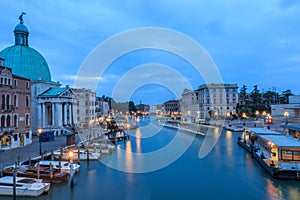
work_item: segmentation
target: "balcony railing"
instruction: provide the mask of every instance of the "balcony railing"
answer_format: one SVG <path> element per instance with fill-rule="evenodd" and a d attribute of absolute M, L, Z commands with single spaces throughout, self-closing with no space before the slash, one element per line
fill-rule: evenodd
<path fill-rule="evenodd" d="M 1 133 L 12 132 L 17 128 L 13 126 L 8 126 L 10 127 L 0 127 L 0 129 Z"/>
<path fill-rule="evenodd" d="M 14 109 L 14 106 L 12 105 L 3 105 L 2 103 L 1 108 L 1 110 L 4 111 L 10 111 Z"/>

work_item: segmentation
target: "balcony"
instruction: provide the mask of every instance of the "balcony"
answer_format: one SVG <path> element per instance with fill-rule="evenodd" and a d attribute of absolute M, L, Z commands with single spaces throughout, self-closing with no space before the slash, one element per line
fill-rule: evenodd
<path fill-rule="evenodd" d="M 11 126 L 7 127 L 0 127 L 1 136 L 3 133 L 9 133 L 13 132 L 16 128 L 17 127 Z"/>
<path fill-rule="evenodd" d="M 4 112 L 9 112 L 13 110 L 14 108 L 14 106 L 12 105 L 6 105 L 2 104 L 1 107 L 1 111 Z"/>

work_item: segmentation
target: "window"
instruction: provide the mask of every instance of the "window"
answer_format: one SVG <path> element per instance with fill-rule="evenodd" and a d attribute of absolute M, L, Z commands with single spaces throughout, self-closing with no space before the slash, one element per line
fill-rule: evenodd
<path fill-rule="evenodd" d="M 26 88 L 29 88 L 29 82 L 27 80 L 25 83 Z"/>
<path fill-rule="evenodd" d="M 26 105 L 24 106 L 29 107 L 29 97 L 30 96 L 26 95 Z"/>
<path fill-rule="evenodd" d="M 18 84 L 18 83 L 17 79 L 14 79 L 14 86 L 17 86 Z"/>
<path fill-rule="evenodd" d="M 18 107 L 18 96 L 16 95 L 14 95 L 14 98 L 13 103 L 14 107 Z"/>
<path fill-rule="evenodd" d="M 11 126 L 11 116 L 9 114 L 6 119 L 6 126 L 9 127 Z"/>
<path fill-rule="evenodd" d="M 26 116 L 25 119 L 26 117 L 25 121 L 25 124 L 27 127 L 30 126 L 30 115 L 28 114 L 24 115 Z"/>
<path fill-rule="evenodd" d="M 18 134 L 14 134 L 16 135 L 13 135 L 14 141 L 17 141 L 18 139 Z"/>
<path fill-rule="evenodd" d="M 18 127 L 18 116 L 16 115 L 14 115 L 13 121 L 13 125 L 14 127 Z"/>

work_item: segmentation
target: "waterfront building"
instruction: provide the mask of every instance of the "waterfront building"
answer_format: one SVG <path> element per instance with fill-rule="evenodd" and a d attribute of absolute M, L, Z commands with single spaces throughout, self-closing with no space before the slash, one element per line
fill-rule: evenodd
<path fill-rule="evenodd" d="M 76 114 L 77 118 L 77 124 L 81 126 L 86 126 L 92 123 L 96 120 L 96 114 L 95 110 L 96 110 L 95 104 L 96 96 L 95 92 L 92 91 L 88 89 L 80 88 L 73 88 L 73 91 L 76 96 L 77 100 L 77 110 Z"/>
<path fill-rule="evenodd" d="M 31 117 L 32 129 L 34 133 L 39 128 L 44 128 L 40 127 L 38 119 L 42 119 L 41 118 L 43 114 L 38 111 L 38 105 L 37 98 L 40 94 L 44 92 L 50 88 L 60 87 L 60 84 L 57 82 L 51 81 L 51 76 L 49 67 L 45 58 L 35 49 L 29 46 L 29 33 L 28 29 L 24 24 L 23 18 L 24 12 L 19 17 L 20 22 L 15 26 L 14 30 L 15 44 L 4 49 L 0 53 L 0 57 L 4 58 L 3 65 L 12 69 L 12 73 L 18 76 L 30 79 L 31 83 L 31 99 L 30 97 L 31 105 Z"/>
<path fill-rule="evenodd" d="M 31 83 L 29 79 L 13 74 L 11 68 L 4 67 L 2 63 L 3 59 L 0 58 L 0 103 L 1 107 L 0 114 L 0 148 L 3 149 L 15 148 L 24 146 L 28 145 L 32 143 L 31 108 L 30 100 L 31 96 Z"/>
<path fill-rule="evenodd" d="M 148 115 L 150 110 L 150 105 L 148 105 L 140 103 L 141 104 L 136 105 L 137 115 Z"/>
<path fill-rule="evenodd" d="M 164 101 L 163 106 L 164 112 L 166 115 L 175 116 L 180 115 L 180 104 L 179 100 L 169 100 L 165 102 Z"/>
<path fill-rule="evenodd" d="M 300 125 L 298 124 L 288 124 L 286 125 L 285 126 L 286 130 L 287 128 L 287 135 L 289 135 L 297 139 L 300 139 Z"/>
<path fill-rule="evenodd" d="M 275 117 L 281 117 L 283 118 L 288 117 L 290 121 L 293 118 L 298 118 L 299 120 L 300 114 L 300 95 L 295 95 L 293 96 L 289 96 L 289 103 L 287 104 L 281 104 L 271 105 L 271 115 Z M 288 116 L 284 116 L 285 111 L 286 112 L 288 112 Z"/>
<path fill-rule="evenodd" d="M 191 122 L 195 122 L 198 121 L 200 116 L 198 115 L 200 114 L 199 109 L 199 101 L 198 97 L 199 93 L 199 90 L 192 90 L 184 89 L 184 90 L 182 94 L 180 109 L 181 108 L 182 117 L 186 120 Z"/>
<path fill-rule="evenodd" d="M 162 114 L 163 105 L 150 105 L 150 114 L 162 115 L 163 113 Z"/>
<path fill-rule="evenodd" d="M 103 116 L 107 116 L 110 110 L 109 102 L 104 99 L 100 98 L 101 97 L 96 97 L 95 104 L 95 108 L 96 116 L 98 117 Z"/>
<path fill-rule="evenodd" d="M 67 132 L 74 131 L 74 127 L 77 123 L 76 113 L 77 109 L 77 97 L 74 93 L 73 89 L 68 86 L 65 87 L 55 88 L 50 88 L 37 96 L 37 111 L 42 115 L 38 115 L 37 126 L 42 128 L 44 132 L 54 132 L 55 135 L 60 135 Z"/>
<path fill-rule="evenodd" d="M 207 118 L 224 119 L 228 114 L 229 113 L 231 115 L 235 113 L 237 102 L 238 104 L 238 85 L 236 84 L 217 84 L 213 83 L 211 84 L 204 84 L 198 87 L 197 92 L 198 90 L 199 108 L 199 112 L 200 118 Z"/>

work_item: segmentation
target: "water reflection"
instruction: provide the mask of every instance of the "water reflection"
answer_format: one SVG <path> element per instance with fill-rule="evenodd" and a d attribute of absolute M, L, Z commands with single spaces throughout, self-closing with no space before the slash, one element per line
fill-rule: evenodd
<path fill-rule="evenodd" d="M 136 151 L 137 153 L 141 153 L 141 133 L 140 129 L 137 129 L 136 132 L 136 136 L 135 134 L 136 140 L 135 139 L 136 142 Z"/>
<path fill-rule="evenodd" d="M 231 131 L 227 131 L 225 132 L 226 138 L 226 155 L 227 157 L 231 157 L 233 156 L 232 151 L 233 153 L 233 144 L 232 133 Z"/>
<path fill-rule="evenodd" d="M 131 141 L 129 140 L 126 141 L 125 150 L 125 162 L 126 162 L 125 166 L 127 170 L 128 171 L 132 171 L 133 169 L 133 158 L 132 158 L 133 156 L 132 152 Z"/>

